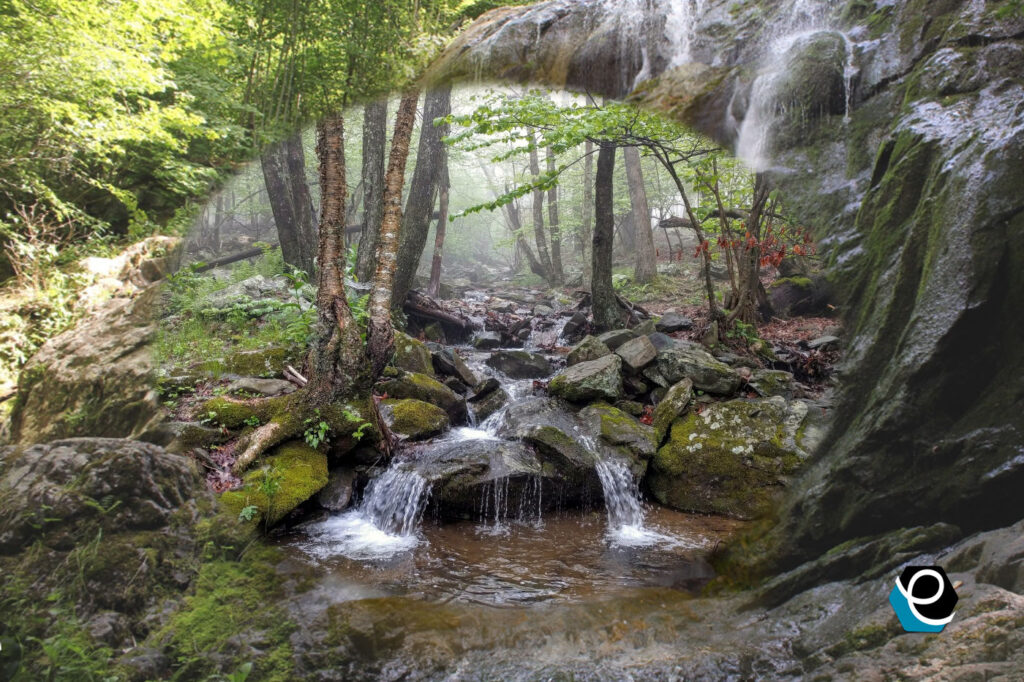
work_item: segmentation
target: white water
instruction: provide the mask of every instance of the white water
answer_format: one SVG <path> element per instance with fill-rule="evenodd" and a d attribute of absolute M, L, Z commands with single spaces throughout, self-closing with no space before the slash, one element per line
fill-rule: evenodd
<path fill-rule="evenodd" d="M 393 466 L 368 484 L 362 504 L 340 515 L 314 525 L 309 530 L 310 541 L 303 549 L 315 557 L 322 558 L 339 555 L 358 560 L 384 559 L 414 549 L 418 544 L 417 527 L 429 497 L 429 483 L 414 471 L 401 469 Z"/>
<path fill-rule="evenodd" d="M 820 32 L 834 32 L 843 39 L 846 49 L 844 68 L 845 108 L 844 121 L 849 122 L 853 101 L 853 80 L 858 73 L 854 45 L 848 35 L 833 28 L 829 15 L 830 3 L 825 0 L 793 0 L 789 9 L 769 31 L 776 36 L 768 45 L 760 64 L 759 73 L 751 87 L 747 109 L 739 128 L 735 153 L 755 171 L 764 171 L 772 167 L 771 149 L 772 133 L 783 117 L 802 117 L 806 112 L 788 110 L 778 102 L 776 96 L 779 85 L 785 82 L 793 52 L 801 40 Z"/>

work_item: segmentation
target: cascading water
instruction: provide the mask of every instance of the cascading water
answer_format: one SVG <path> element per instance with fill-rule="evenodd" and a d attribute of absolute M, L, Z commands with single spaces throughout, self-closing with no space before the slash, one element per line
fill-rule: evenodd
<path fill-rule="evenodd" d="M 771 168 L 771 136 L 782 117 L 803 117 L 807 112 L 790 110 L 789 105 L 779 101 L 778 93 L 789 77 L 790 61 L 800 42 L 822 32 L 834 33 L 842 38 L 845 48 L 845 61 L 843 67 L 844 99 L 845 108 L 844 121 L 848 122 L 853 103 L 853 81 L 858 73 L 854 44 L 846 33 L 834 29 L 830 17 L 831 4 L 823 0 L 793 0 L 787 11 L 780 14 L 780 18 L 769 30 L 776 37 L 767 45 L 759 73 L 751 87 L 745 114 L 739 126 L 735 153 L 755 171 L 763 171 Z M 732 117 L 732 106 L 729 111 Z"/>
<path fill-rule="evenodd" d="M 644 515 L 638 487 L 631 472 L 625 463 L 614 460 L 597 461 L 596 468 L 602 487 L 610 526 L 617 529 L 626 526 L 643 528 Z"/>
<path fill-rule="evenodd" d="M 308 528 L 309 541 L 303 549 L 317 557 L 343 556 L 352 559 L 382 559 L 413 549 L 418 543 L 417 528 L 429 497 L 429 483 L 416 472 L 393 465 L 368 485 L 362 502 L 358 507 Z"/>

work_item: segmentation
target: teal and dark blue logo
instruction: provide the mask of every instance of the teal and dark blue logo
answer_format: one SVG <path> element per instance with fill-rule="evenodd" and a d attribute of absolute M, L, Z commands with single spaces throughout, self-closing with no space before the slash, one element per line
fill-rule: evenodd
<path fill-rule="evenodd" d="M 897 580 L 888 598 L 905 631 L 914 632 L 938 633 L 953 619 L 958 598 L 954 587 L 943 569 L 938 566 L 921 567 L 917 566 L 907 566 Z"/>

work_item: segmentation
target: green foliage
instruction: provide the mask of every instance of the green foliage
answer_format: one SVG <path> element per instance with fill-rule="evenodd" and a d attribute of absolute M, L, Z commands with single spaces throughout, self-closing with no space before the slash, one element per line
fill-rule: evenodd
<path fill-rule="evenodd" d="M 238 516 L 239 520 L 248 522 L 257 518 L 259 514 L 259 508 L 254 505 L 248 505 L 243 507 Z"/>
<path fill-rule="evenodd" d="M 322 444 L 327 442 L 330 430 L 330 426 L 328 422 L 321 418 L 320 411 L 317 407 L 314 417 L 304 420 L 305 427 L 304 436 L 304 440 L 311 448 L 316 449 Z M 347 418 L 350 415 L 346 413 Z"/>

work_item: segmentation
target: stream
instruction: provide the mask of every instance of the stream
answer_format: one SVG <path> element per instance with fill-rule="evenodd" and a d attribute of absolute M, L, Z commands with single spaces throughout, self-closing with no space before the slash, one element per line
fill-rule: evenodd
<path fill-rule="evenodd" d="M 453 520 L 440 514 L 430 495 L 439 462 L 459 461 L 460 455 L 525 447 L 505 436 L 508 413 L 534 398 L 533 379 L 513 379 L 485 364 L 491 352 L 459 347 L 469 366 L 480 379 L 494 377 L 509 396 L 508 404 L 478 424 L 458 427 L 435 439 L 399 450 L 389 466 L 370 480 L 354 507 L 302 525 L 283 540 L 295 565 L 322 585 L 333 585 L 343 593 L 362 596 L 407 596 L 434 603 L 460 602 L 498 607 L 528 607 L 540 603 L 575 603 L 614 597 L 636 588 L 657 587 L 695 593 L 715 575 L 705 557 L 742 524 L 726 518 L 679 513 L 644 501 L 633 472 L 626 463 L 605 454 L 591 435 L 579 432 L 578 443 L 594 456 L 596 479 L 600 481 L 601 498 L 564 506 L 551 482 L 540 475 L 499 476 L 480 487 L 469 519 Z M 542 350 L 557 341 L 563 323 L 538 329 L 524 345 L 527 350 L 544 353 L 557 368 L 557 355 Z"/>

